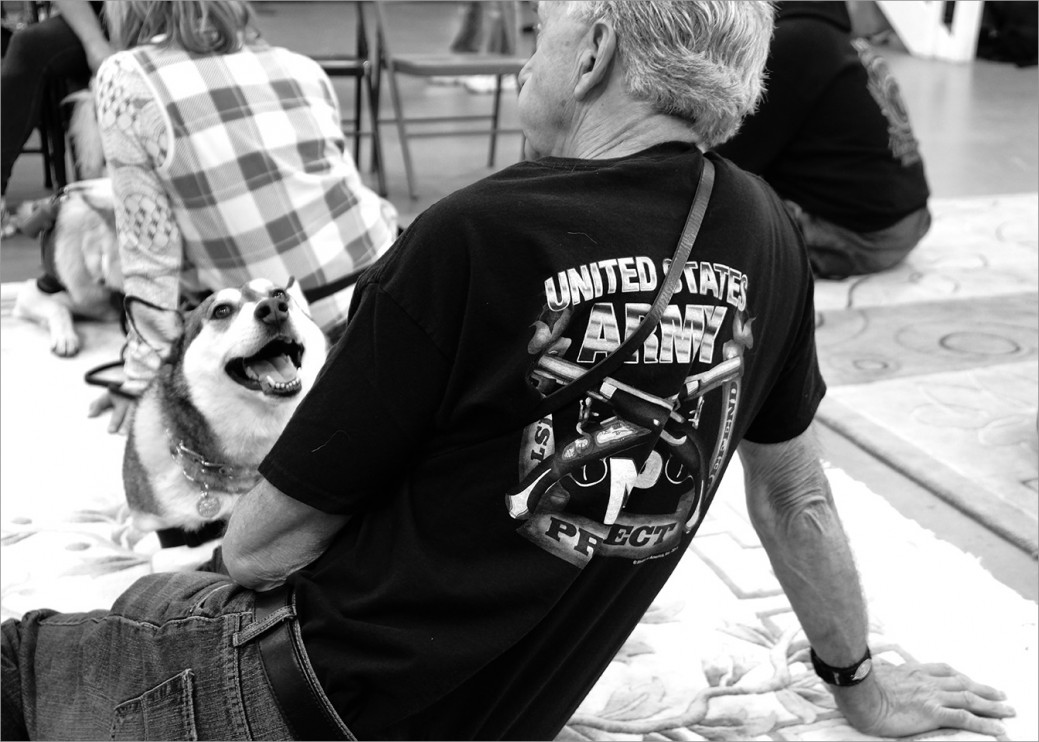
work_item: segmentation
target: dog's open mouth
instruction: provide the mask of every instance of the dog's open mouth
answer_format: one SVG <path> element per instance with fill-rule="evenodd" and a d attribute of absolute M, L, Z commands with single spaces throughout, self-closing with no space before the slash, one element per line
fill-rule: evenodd
<path fill-rule="evenodd" d="M 281 337 L 269 342 L 259 353 L 249 357 L 233 359 L 226 367 L 227 374 L 239 384 L 250 389 L 259 390 L 268 395 L 281 396 L 292 396 L 302 391 L 302 382 L 298 374 L 304 350 L 303 345 Z"/>

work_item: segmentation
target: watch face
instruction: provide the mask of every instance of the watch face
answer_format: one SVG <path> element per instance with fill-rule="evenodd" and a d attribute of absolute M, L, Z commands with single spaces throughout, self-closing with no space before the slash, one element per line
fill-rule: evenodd
<path fill-rule="evenodd" d="M 871 658 L 868 658 L 863 661 L 855 672 L 852 678 L 853 683 L 863 680 L 868 675 L 871 670 L 872 664 Z"/>

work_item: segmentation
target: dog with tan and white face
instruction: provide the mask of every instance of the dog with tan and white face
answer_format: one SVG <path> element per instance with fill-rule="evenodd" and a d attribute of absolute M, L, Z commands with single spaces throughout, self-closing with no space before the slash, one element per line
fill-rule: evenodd
<path fill-rule="evenodd" d="M 281 433 L 299 403 L 312 386 L 325 359 L 328 347 L 325 335 L 309 316 L 306 302 L 295 283 L 283 288 L 265 279 L 256 279 L 238 288 L 225 288 L 209 296 L 184 319 L 182 334 L 135 408 L 123 460 L 124 489 L 137 529 L 161 532 L 176 528 L 190 533 L 227 520 L 237 500 L 257 482 L 257 467 Z"/>

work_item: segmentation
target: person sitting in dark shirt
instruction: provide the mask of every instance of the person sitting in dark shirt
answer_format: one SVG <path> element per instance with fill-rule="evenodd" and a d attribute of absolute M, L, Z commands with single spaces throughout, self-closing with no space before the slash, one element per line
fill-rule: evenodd
<path fill-rule="evenodd" d="M 929 191 L 923 163 L 898 86 L 883 59 L 864 40 L 852 38 L 850 17 L 844 2 L 780 2 L 767 65 L 769 87 L 757 111 L 746 119 L 738 134 L 715 150 L 741 167 L 763 177 L 783 199 L 804 233 L 815 275 L 826 279 L 874 273 L 895 266 L 916 246 L 930 228 Z"/>

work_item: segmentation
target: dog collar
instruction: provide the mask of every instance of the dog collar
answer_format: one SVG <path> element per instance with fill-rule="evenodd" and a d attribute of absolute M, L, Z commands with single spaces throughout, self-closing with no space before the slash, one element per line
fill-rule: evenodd
<path fill-rule="evenodd" d="M 253 488 L 259 481 L 260 475 L 257 469 L 249 467 L 239 467 L 208 460 L 200 454 L 187 446 L 182 440 L 174 442 L 170 437 L 170 453 L 172 458 L 178 465 L 186 478 L 200 487 L 200 494 L 196 504 L 196 509 L 201 517 L 211 521 L 220 512 L 220 502 L 209 493 L 211 489 L 235 495 L 243 494 Z"/>

